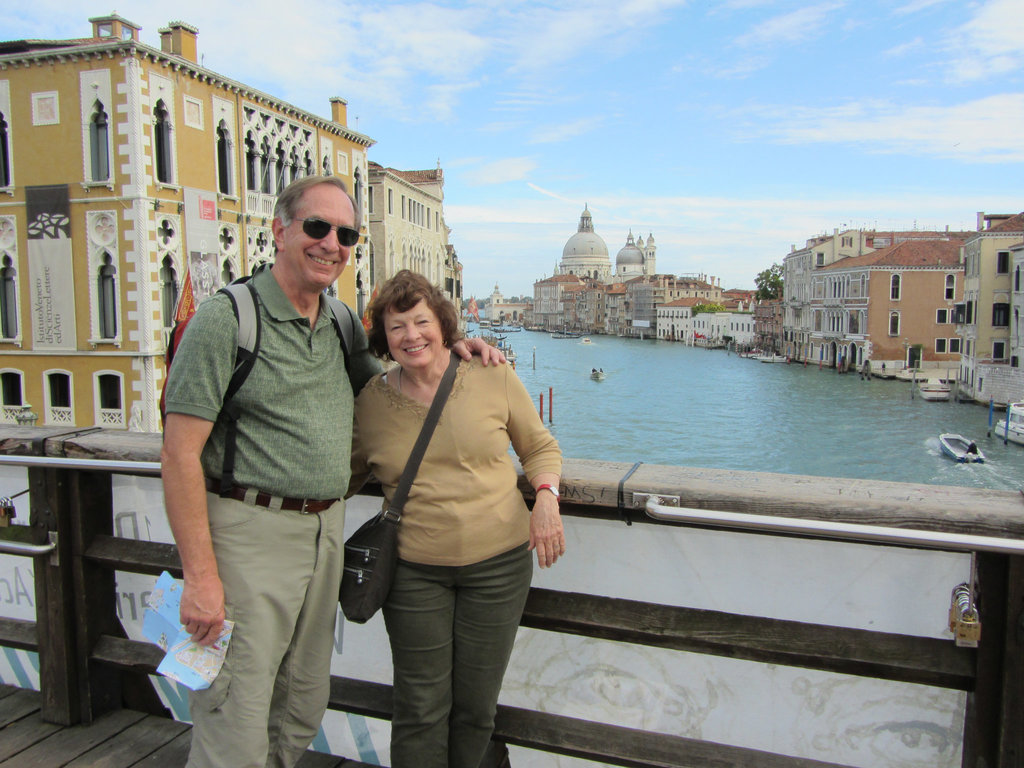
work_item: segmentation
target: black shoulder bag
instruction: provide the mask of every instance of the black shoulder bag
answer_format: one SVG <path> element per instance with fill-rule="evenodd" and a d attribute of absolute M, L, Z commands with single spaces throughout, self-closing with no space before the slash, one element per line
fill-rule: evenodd
<path fill-rule="evenodd" d="M 459 359 L 453 352 L 450 363 L 441 381 L 388 508 L 366 522 L 344 543 L 344 568 L 340 588 L 339 601 L 346 619 L 356 623 L 366 623 L 384 603 L 390 590 L 398 561 L 397 540 L 398 528 L 409 492 L 430 439 L 452 388 Z"/>

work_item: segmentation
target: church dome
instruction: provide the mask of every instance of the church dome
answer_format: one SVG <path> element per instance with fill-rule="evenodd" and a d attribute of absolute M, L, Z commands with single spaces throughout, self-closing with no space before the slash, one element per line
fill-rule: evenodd
<path fill-rule="evenodd" d="M 634 242 L 633 236 L 630 230 L 626 245 L 617 253 L 616 263 L 617 267 L 629 265 L 643 266 L 644 260 L 643 252 Z"/>
<path fill-rule="evenodd" d="M 563 248 L 563 259 L 603 257 L 608 258 L 608 249 L 604 240 L 594 232 L 592 220 L 589 210 L 586 206 L 581 216 L 577 233 L 570 237 Z"/>

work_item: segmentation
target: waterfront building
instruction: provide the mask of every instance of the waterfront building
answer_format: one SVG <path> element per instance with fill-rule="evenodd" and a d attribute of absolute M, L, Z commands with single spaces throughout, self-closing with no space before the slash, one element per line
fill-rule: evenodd
<path fill-rule="evenodd" d="M 565 327 L 566 322 L 563 299 L 566 288 L 583 285 L 583 280 L 574 274 L 561 274 L 534 282 L 533 325 L 546 330 L 557 330 Z"/>
<path fill-rule="evenodd" d="M 368 165 L 369 187 L 368 203 L 369 257 L 356 276 L 360 314 L 373 289 L 402 269 L 409 269 L 424 275 L 433 283 L 441 287 L 457 308 L 461 307 L 461 268 L 455 250 L 449 242 L 449 230 L 445 223 L 443 211 L 444 193 L 444 175 L 440 163 L 433 169 L 406 171 L 384 166 L 371 161 Z"/>
<path fill-rule="evenodd" d="M 690 297 L 675 300 L 661 304 L 656 308 L 657 322 L 657 339 L 663 340 L 692 342 L 693 325 L 692 327 L 693 307 L 702 300 Z"/>
<path fill-rule="evenodd" d="M 159 431 L 158 397 L 164 376 L 165 344 L 188 273 L 197 301 L 273 256 L 271 223 L 277 192 L 293 179 L 312 174 L 335 174 L 344 179 L 366 214 L 367 150 L 374 141 L 348 128 L 346 101 L 333 97 L 328 120 L 201 66 L 197 48 L 198 29 L 178 21 L 161 30 L 159 47 L 142 43 L 139 26 L 113 13 L 91 19 L 91 35 L 73 40 L 21 40 L 0 42 L 0 188 L 6 200 L 0 218 L 0 374 L 3 399 L 0 422 L 38 419 L 39 425 L 89 425 Z M 367 248 L 359 244 L 334 291 L 351 304 L 355 298 L 355 274 L 362 271 Z"/>
<path fill-rule="evenodd" d="M 837 227 L 831 235 L 821 235 L 808 239 L 802 249 L 791 246 L 791 251 L 783 260 L 783 288 L 784 311 L 783 332 L 786 354 L 796 360 L 819 362 L 817 357 L 821 352 L 820 344 L 815 350 L 811 349 L 811 338 L 815 331 L 815 311 L 812 307 L 814 278 L 817 271 L 849 258 L 859 256 L 909 240 L 937 240 L 964 239 L 969 233 L 942 231 L 880 231 L 860 229 L 849 229 L 840 231 Z"/>
<path fill-rule="evenodd" d="M 784 348 L 784 326 L 785 308 L 781 298 L 769 301 L 758 301 L 754 306 L 754 346 L 767 353 L 776 354 Z"/>
<path fill-rule="evenodd" d="M 963 341 L 963 350 L 958 380 L 961 396 L 985 403 L 992 399 L 1001 404 L 1024 398 L 1024 383 L 1019 365 L 1011 366 L 1011 302 L 1014 287 L 1011 282 L 1012 250 L 1024 241 L 1024 214 L 986 214 L 978 212 L 978 230 L 964 244 L 964 279 L 963 302 L 957 306 L 955 317 L 958 332 Z"/>
<path fill-rule="evenodd" d="M 526 322 L 526 317 L 532 310 L 532 303 L 526 300 L 516 299 L 506 300 L 496 283 L 493 291 L 486 303 L 487 309 L 485 315 L 493 324 L 503 325 L 507 324 L 522 325 Z"/>
<path fill-rule="evenodd" d="M 960 257 L 963 240 L 953 238 L 945 240 L 908 240 L 858 256 L 847 257 L 815 271 L 812 281 L 809 308 L 812 326 L 806 351 L 808 360 L 843 369 L 862 368 L 869 359 L 875 367 L 884 362 L 895 368 L 911 367 L 956 368 L 960 358 L 960 341 L 953 323 L 954 306 L 963 292 L 963 269 Z"/>

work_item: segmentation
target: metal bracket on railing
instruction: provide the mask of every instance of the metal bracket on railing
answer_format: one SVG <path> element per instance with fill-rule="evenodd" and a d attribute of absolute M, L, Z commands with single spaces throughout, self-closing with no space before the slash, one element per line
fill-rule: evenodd
<path fill-rule="evenodd" d="M 32 544 L 24 542 L 6 540 L 0 537 L 0 554 L 8 554 L 32 557 L 37 557 L 49 555 L 49 565 L 60 566 L 57 548 L 59 541 L 59 534 L 55 531 L 48 531 L 48 544 Z"/>
<path fill-rule="evenodd" d="M 632 492 L 632 505 L 634 509 L 647 509 L 649 504 L 668 507 L 679 507 L 680 501 L 679 496 L 637 492 Z"/>

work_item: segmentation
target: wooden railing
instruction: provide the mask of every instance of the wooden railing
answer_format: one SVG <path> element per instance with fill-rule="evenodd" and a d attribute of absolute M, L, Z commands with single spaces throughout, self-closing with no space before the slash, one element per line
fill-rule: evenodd
<path fill-rule="evenodd" d="M 946 688 L 968 692 L 963 734 L 962 766 L 1008 768 L 1024 764 L 1024 728 L 1019 727 L 1019 707 L 1024 698 L 1024 557 L 983 550 L 975 559 L 983 640 L 977 649 L 957 647 L 953 641 L 533 588 L 522 621 L 523 626 L 616 642 Z M 127 639 L 116 615 L 114 574 L 116 570 L 156 575 L 165 570 L 182 575 L 175 546 L 114 536 L 110 470 L 67 466 L 66 458 L 114 461 L 118 473 L 131 474 L 133 465 L 152 474 L 159 452 L 159 435 L 118 432 L 67 433 L 55 428 L 0 427 L 0 454 L 60 458 L 56 466 L 29 466 L 31 525 L 26 529 L 0 528 L 0 543 L 14 533 L 40 547 L 55 543 L 52 555 L 36 556 L 37 617 L 35 622 L 0 618 L 0 646 L 38 651 L 44 718 L 59 724 L 87 723 L 105 711 L 123 706 L 155 713 L 164 711 L 148 680 L 163 654 L 155 646 Z M 617 520 L 627 515 L 638 525 L 664 525 L 642 514 L 645 497 L 670 498 L 681 507 L 753 514 L 764 520 L 795 518 L 1009 540 L 1018 546 L 1024 539 L 1024 500 L 1015 492 L 657 466 L 568 460 L 563 472 L 563 514 Z M 499 707 L 494 741 L 625 766 L 731 766 L 756 768 L 809 768 L 829 763 L 514 707 Z M 333 677 L 330 708 L 385 719 L 391 718 L 391 687 L 370 681 Z"/>

